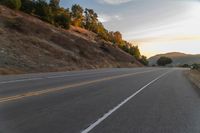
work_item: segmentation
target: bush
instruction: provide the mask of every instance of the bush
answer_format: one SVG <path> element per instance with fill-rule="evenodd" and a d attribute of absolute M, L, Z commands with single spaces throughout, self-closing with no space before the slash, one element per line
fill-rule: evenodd
<path fill-rule="evenodd" d="M 187 64 L 182 64 L 184 65 L 180 65 L 180 67 L 187 68 L 189 68 L 191 66 Z"/>
<path fill-rule="evenodd" d="M 30 14 L 32 14 L 35 8 L 35 3 L 31 1 L 27 0 L 21 0 L 22 5 L 21 6 L 20 10 Z"/>
<path fill-rule="evenodd" d="M 35 9 L 34 14 L 38 16 L 43 20 L 47 22 L 51 22 L 51 18 L 52 20 L 51 16 L 52 14 L 51 9 L 46 1 L 42 0 L 39 0 L 34 3 L 35 4 L 34 11 Z"/>
<path fill-rule="evenodd" d="M 66 29 L 69 29 L 70 27 L 70 17 L 64 14 L 61 14 L 55 17 L 55 23 L 56 25 Z"/>
<path fill-rule="evenodd" d="M 200 64 L 193 63 L 195 64 L 192 65 L 192 69 L 199 70 L 200 68 Z"/>
<path fill-rule="evenodd" d="M 165 57 L 161 57 L 157 60 L 157 64 L 160 66 L 164 66 L 168 64 L 171 64 L 173 62 L 171 58 Z"/>
<path fill-rule="evenodd" d="M 12 9 L 14 9 L 19 10 L 21 7 L 21 0 L 3 0 L 1 3 Z"/>

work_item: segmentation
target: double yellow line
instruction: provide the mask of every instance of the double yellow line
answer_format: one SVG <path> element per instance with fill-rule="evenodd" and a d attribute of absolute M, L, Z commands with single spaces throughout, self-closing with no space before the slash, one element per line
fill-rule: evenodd
<path fill-rule="evenodd" d="M 7 97 L 0 98 L 0 103 L 5 103 L 5 102 L 17 100 L 25 98 L 30 97 L 36 96 L 49 93 L 54 92 L 65 90 L 65 89 L 77 87 L 86 85 L 100 82 L 114 79 L 121 78 L 134 75 L 146 73 L 156 71 L 158 70 L 148 70 L 150 71 L 139 72 L 127 74 L 120 75 L 107 77 L 95 80 L 82 82 L 81 83 L 77 83 L 73 84 L 60 87 L 53 88 L 37 91 L 29 92 L 20 94 Z"/>

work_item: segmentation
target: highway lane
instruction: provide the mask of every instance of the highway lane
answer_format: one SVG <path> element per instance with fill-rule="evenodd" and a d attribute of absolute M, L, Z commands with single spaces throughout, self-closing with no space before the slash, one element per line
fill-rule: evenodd
<path fill-rule="evenodd" d="M 98 70 L 98 72 L 92 71 L 84 72 L 79 75 L 68 77 L 62 77 L 58 78 L 37 80 L 37 82 L 30 82 L 30 81 L 1 84 L 1 97 L 14 95 L 31 91 L 36 91 L 58 86 L 65 86 L 68 84 L 74 84 L 96 80 L 103 79 L 110 77 L 128 74 L 133 74 L 128 76 L 113 78 L 109 79 L 64 89 L 39 95 L 27 97 L 6 102 L 0 103 L 0 132 L 5 133 L 69 133 L 85 131 L 93 124 L 129 97 L 137 92 L 142 88 L 142 90 L 118 108 L 102 121 L 92 128 L 90 132 L 134 132 L 143 133 L 150 132 L 155 133 L 166 132 L 183 133 L 181 132 L 199 133 L 200 113 L 200 99 L 198 93 L 198 89 L 191 85 L 183 75 L 184 69 L 146 68 L 138 68 L 136 69 L 110 69 Z M 25 88 L 19 93 L 17 88 L 23 87 Z M 8 77 L 5 79 L 1 76 L 1 80 L 7 81 Z M 40 77 L 40 75 L 36 75 L 36 77 Z M 14 78 L 11 80 L 15 80 L 18 78 Z M 5 91 L 7 87 L 9 91 Z M 62 73 L 57 74 L 62 76 Z M 39 84 L 36 86 L 33 84 Z M 52 84 L 57 84 L 53 86 Z"/>
<path fill-rule="evenodd" d="M 155 69 L 151 68 L 145 69 L 141 68 L 131 69 L 126 68 L 128 69 L 103 69 L 95 71 L 94 70 L 88 71 L 67 72 L 59 73 L 50 73 L 32 74 L 26 75 L 28 74 L 23 75 L 11 76 L 2 76 L 0 79 L 0 98 L 5 97 L 11 95 L 15 95 L 23 93 L 28 92 L 43 90 L 56 87 L 85 82 L 104 78 L 118 75 L 129 74 L 133 73 L 133 74 L 142 72 L 155 71 Z"/>
<path fill-rule="evenodd" d="M 115 113 L 94 129 L 93 128 L 93 132 L 98 133 L 107 132 L 105 133 L 112 132 L 119 133 L 123 132 L 124 133 L 132 132 L 141 133 L 200 133 L 200 125 L 199 127 L 200 121 L 200 92 L 199 88 L 195 88 L 195 86 L 192 86 L 184 76 L 182 70 L 177 70 L 172 73 L 169 73 L 168 75 L 154 83 L 141 93 L 139 94 L 132 100 L 126 104 Z"/>

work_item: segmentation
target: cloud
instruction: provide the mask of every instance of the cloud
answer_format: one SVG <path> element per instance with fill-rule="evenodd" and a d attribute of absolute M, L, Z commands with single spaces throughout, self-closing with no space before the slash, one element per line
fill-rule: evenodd
<path fill-rule="evenodd" d="M 186 36 L 171 36 L 163 37 L 165 36 L 161 37 L 151 37 L 142 39 L 134 40 L 133 43 L 136 42 L 140 43 L 144 43 L 159 42 L 170 42 L 185 41 L 200 41 L 200 35 L 186 35 L 188 36 L 184 35 Z"/>
<path fill-rule="evenodd" d="M 99 21 L 103 23 L 104 23 L 115 20 L 121 20 L 122 19 L 121 16 L 117 15 L 109 15 L 103 14 L 99 14 L 98 17 Z"/>
<path fill-rule="evenodd" d="M 99 3 L 104 3 L 112 5 L 117 5 L 125 3 L 131 2 L 132 0 L 98 0 Z M 200 1 L 198 0 L 175 0 L 178 1 L 183 2 L 181 1 L 191 2 Z M 148 0 L 149 1 L 154 2 L 152 1 L 156 2 L 159 2 L 159 0 Z M 145 2 L 146 0 L 134 0 L 134 1 L 141 1 Z M 170 1 L 176 1 L 174 0 L 167 0 Z"/>
<path fill-rule="evenodd" d="M 123 19 L 118 15 L 115 15 L 114 18 L 118 20 L 119 20 Z"/>
<path fill-rule="evenodd" d="M 112 5 L 118 5 L 124 3 L 126 3 L 131 1 L 133 0 L 99 0 L 100 3 L 104 3 Z"/>
<path fill-rule="evenodd" d="M 105 15 L 106 14 L 102 14 L 98 15 L 98 17 L 99 21 L 103 23 L 106 22 L 110 21 L 111 20 L 111 16 Z"/>

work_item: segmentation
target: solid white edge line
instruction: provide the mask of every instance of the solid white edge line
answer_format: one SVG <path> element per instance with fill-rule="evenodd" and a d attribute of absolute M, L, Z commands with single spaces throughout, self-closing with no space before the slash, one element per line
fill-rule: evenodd
<path fill-rule="evenodd" d="M 166 75 L 170 72 L 172 71 L 169 71 L 165 73 L 156 78 L 144 86 L 133 94 L 127 98 L 115 107 L 105 114 L 104 113 L 103 117 L 99 118 L 97 121 L 92 124 L 87 128 L 80 132 L 83 133 L 87 133 L 89 132 L 97 126 L 108 117 L 113 113 L 116 111 L 122 106 L 130 100 L 135 96 L 138 94 L 147 87 L 155 82 L 161 78 Z"/>

